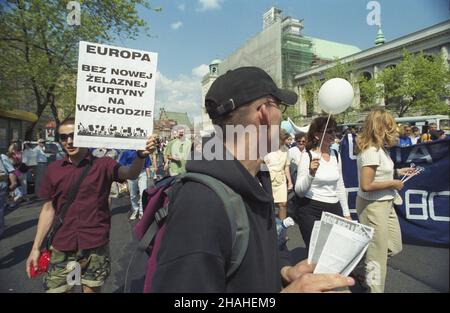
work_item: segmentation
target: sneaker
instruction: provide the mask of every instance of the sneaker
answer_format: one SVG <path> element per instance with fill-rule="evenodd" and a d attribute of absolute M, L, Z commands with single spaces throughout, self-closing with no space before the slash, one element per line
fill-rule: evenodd
<path fill-rule="evenodd" d="M 136 220 L 138 213 L 137 211 L 133 211 L 129 218 L 129 220 Z"/>

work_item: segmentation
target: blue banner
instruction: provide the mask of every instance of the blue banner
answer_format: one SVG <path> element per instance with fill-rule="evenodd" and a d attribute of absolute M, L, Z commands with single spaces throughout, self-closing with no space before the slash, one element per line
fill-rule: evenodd
<path fill-rule="evenodd" d="M 399 192 L 403 200 L 403 204 L 395 207 L 400 223 L 404 243 L 428 245 L 450 245 L 449 230 L 449 209 L 450 205 L 449 196 L 450 139 L 423 143 L 407 147 L 395 147 L 390 150 L 391 157 L 395 164 L 395 168 L 409 167 L 412 163 L 425 169 L 420 175 L 413 177 L 405 183 L 405 187 Z M 341 147 L 341 152 L 344 181 L 347 191 L 350 210 L 354 217 L 356 217 L 355 202 L 358 189 L 358 183 L 355 147 L 355 138 L 349 135 L 342 140 Z"/>

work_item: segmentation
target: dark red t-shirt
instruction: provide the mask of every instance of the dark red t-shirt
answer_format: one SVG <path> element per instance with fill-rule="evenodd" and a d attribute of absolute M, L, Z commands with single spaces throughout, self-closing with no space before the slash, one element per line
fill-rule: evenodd
<path fill-rule="evenodd" d="M 108 205 L 108 199 L 112 182 L 118 180 L 118 170 L 120 166 L 115 160 L 107 157 L 103 157 L 94 160 L 91 168 L 81 184 L 77 195 L 71 206 L 68 209 L 64 218 L 64 223 L 57 232 L 53 240 L 52 244 L 57 250 L 64 251 L 70 251 L 100 247 L 109 241 L 109 234 L 111 218 Z M 54 162 L 49 165 L 42 181 L 39 196 L 44 200 L 51 201 L 55 210 L 55 218 L 57 217 L 68 195 L 67 193 L 76 182 L 82 173 L 83 169 L 90 161 L 92 157 L 89 153 L 77 166 L 73 165 L 68 158 Z"/>

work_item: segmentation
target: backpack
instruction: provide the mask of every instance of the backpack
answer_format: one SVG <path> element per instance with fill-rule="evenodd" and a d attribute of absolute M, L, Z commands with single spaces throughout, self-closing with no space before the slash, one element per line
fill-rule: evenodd
<path fill-rule="evenodd" d="M 234 274 L 239 267 L 247 251 L 249 235 L 249 223 L 245 204 L 240 195 L 235 192 L 224 183 L 208 175 L 189 172 L 173 177 L 167 177 L 156 183 L 155 188 L 150 188 L 144 192 L 142 201 L 145 208 L 143 217 L 135 227 L 134 232 L 139 242 L 136 253 L 140 253 L 144 252 L 148 259 L 146 263 L 145 278 L 143 292 L 150 292 L 152 284 L 153 276 L 157 266 L 157 257 L 161 242 L 166 229 L 167 218 L 170 213 L 171 204 L 175 202 L 177 195 L 185 183 L 189 181 L 200 183 L 208 187 L 219 196 L 224 205 L 232 230 L 232 244 L 233 242 L 231 257 L 226 273 L 227 278 Z M 125 292 L 128 290 L 125 282 Z"/>

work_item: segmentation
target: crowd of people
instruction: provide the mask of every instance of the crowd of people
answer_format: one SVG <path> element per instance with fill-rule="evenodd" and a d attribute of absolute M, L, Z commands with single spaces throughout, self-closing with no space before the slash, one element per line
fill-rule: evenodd
<path fill-rule="evenodd" d="M 397 145 L 403 146 L 441 138 L 442 134 L 430 124 L 427 132 L 421 135 L 416 127 L 396 124 L 394 118 L 384 109 L 374 109 L 367 117 L 360 132 L 350 128 L 338 135 L 334 118 L 318 117 L 311 122 L 308 133 L 289 134 L 285 131 L 261 132 L 259 126 L 279 131 L 282 106 L 296 104 L 297 96 L 294 92 L 278 88 L 269 75 L 259 68 L 243 67 L 226 73 L 215 81 L 206 96 L 205 106 L 214 124 L 225 132 L 227 126 L 256 125 L 258 142 L 253 142 L 245 134 L 240 138 L 221 137 L 225 155 L 232 155 L 231 159 L 190 160 L 191 153 L 202 151 L 202 138 L 185 136 L 185 129 L 179 126 L 173 130 L 170 139 L 149 137 L 145 150 L 86 149 L 73 146 L 74 120 L 70 118 L 61 124 L 58 131 L 66 156 L 47 165 L 43 139 L 35 148 L 25 145 L 23 152 L 14 142 L 1 158 L 0 168 L 1 184 L 0 206 L 4 207 L 4 195 L 10 192 L 15 203 L 26 194 L 26 167 L 34 166 L 36 193 L 44 200 L 32 249 L 26 263 L 26 270 L 30 277 L 30 267 L 36 267 L 45 238 L 54 227 L 54 219 L 62 222 L 48 245 L 52 253 L 50 267 L 43 280 L 46 292 L 67 292 L 73 288 L 66 281 L 68 262 L 75 261 L 81 263 L 83 292 L 99 292 L 110 272 L 109 239 L 111 198 L 117 197 L 127 183 L 131 203 L 130 220 L 142 219 L 143 212 L 142 193 L 156 180 L 189 172 L 205 174 L 229 186 L 244 201 L 250 225 L 249 240 L 246 255 L 236 272 L 230 278 L 226 274 L 231 255 L 231 232 L 220 198 L 201 183 L 189 182 L 184 184 L 171 207 L 165 236 L 158 253 L 158 262 L 151 289 L 155 292 L 317 292 L 351 287 L 356 279 L 335 274 L 313 274 L 314 266 L 305 260 L 291 265 L 287 247 L 278 246 L 275 219 L 283 220 L 291 216 L 297 224 L 308 250 L 313 223 L 320 219 L 322 212 L 329 212 L 352 220 L 345 190 L 339 144 L 343 136 L 349 133 L 357 135 L 357 162 L 359 185 L 356 204 L 359 222 L 375 228 L 374 238 L 367 251 L 364 263 L 363 285 L 371 292 L 383 292 L 388 257 L 400 252 L 402 248 L 400 228 L 393 204 L 404 184 L 397 177 L 409 174 L 410 169 L 395 169 L 387 149 Z M 273 142 L 279 142 L 278 149 L 267 154 L 258 154 L 256 160 L 248 156 L 263 143 L 270 147 Z M 380 279 L 365 279 L 374 275 Z M 240 148 L 245 152 L 238 158 Z M 36 160 L 30 163 L 30 155 Z"/>

